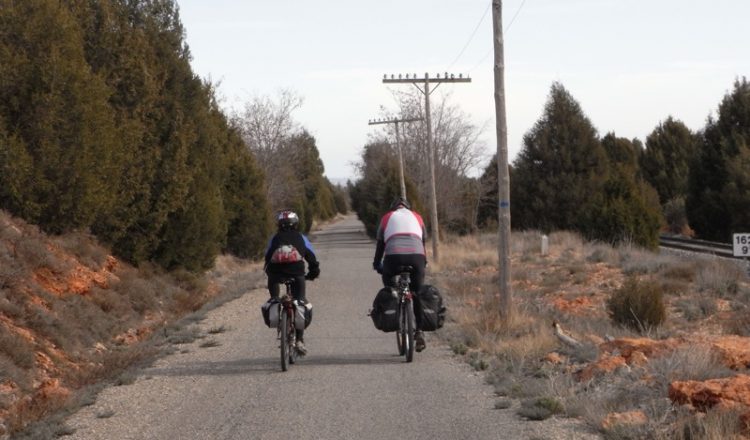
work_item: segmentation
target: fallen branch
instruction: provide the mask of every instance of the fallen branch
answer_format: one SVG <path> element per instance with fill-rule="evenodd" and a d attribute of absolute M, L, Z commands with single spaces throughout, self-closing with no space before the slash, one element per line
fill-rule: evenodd
<path fill-rule="evenodd" d="M 553 321 L 553 326 L 555 335 L 564 343 L 572 347 L 581 347 L 583 344 L 579 341 L 565 333 L 562 329 L 558 322 Z"/>

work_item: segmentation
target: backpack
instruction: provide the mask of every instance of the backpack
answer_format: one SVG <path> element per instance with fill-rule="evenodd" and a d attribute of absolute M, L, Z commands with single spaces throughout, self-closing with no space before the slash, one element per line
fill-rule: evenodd
<path fill-rule="evenodd" d="M 435 331 L 443 326 L 445 317 L 446 309 L 443 305 L 443 300 L 438 290 L 434 286 L 428 285 L 423 285 L 417 295 L 415 303 L 415 315 L 418 328 L 424 331 Z"/>
<path fill-rule="evenodd" d="M 279 263 L 283 264 L 288 263 L 294 263 L 303 261 L 303 256 L 293 245 L 289 244 L 283 244 L 276 249 L 271 256 L 270 261 L 272 263 Z"/>
<path fill-rule="evenodd" d="M 271 298 L 261 306 L 262 315 L 265 323 L 269 328 L 276 328 L 279 322 L 280 304 L 279 300 L 276 298 Z"/>
<path fill-rule="evenodd" d="M 370 315 L 376 328 L 384 332 L 393 332 L 398 330 L 398 311 L 399 307 L 398 300 L 398 296 L 395 290 L 389 287 L 383 287 L 377 294 L 374 300 Z"/>

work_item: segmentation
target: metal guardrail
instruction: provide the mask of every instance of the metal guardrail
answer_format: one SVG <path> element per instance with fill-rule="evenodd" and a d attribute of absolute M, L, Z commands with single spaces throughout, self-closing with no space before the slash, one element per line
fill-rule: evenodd
<path fill-rule="evenodd" d="M 709 241 L 692 239 L 680 236 L 660 235 L 660 247 L 689 251 L 697 253 L 713 255 L 729 258 L 736 258 L 740 259 L 742 257 L 734 257 L 732 245 L 728 243 L 713 242 Z"/>

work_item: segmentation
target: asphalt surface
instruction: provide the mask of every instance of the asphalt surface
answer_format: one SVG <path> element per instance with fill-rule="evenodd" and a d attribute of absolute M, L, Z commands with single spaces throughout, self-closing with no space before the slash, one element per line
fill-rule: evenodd
<path fill-rule="evenodd" d="M 179 346 L 179 352 L 160 359 L 151 367 L 141 371 L 133 384 L 104 389 L 94 405 L 83 408 L 67 421 L 76 433 L 66 438 L 91 440 L 130 439 L 396 439 L 571 439 L 594 438 L 580 431 L 577 422 L 553 419 L 538 423 L 521 420 L 512 409 L 496 410 L 492 387 L 486 385 L 482 376 L 453 355 L 432 333 L 427 336 L 428 348 L 408 364 L 397 352 L 395 334 L 376 331 L 367 313 L 381 284 L 379 276 L 370 269 L 375 244 L 365 236 L 363 225 L 351 216 L 312 235 L 311 239 L 321 263 L 322 277 L 307 285 L 307 297 L 314 305 L 313 320 L 304 337 L 310 353 L 286 372 L 281 372 L 275 331 L 264 326 L 259 307 L 268 298 L 267 290 L 255 290 L 210 312 L 200 325 L 205 331 L 223 326 L 227 331 L 209 336 L 220 345 L 200 348 L 206 339 Z"/>

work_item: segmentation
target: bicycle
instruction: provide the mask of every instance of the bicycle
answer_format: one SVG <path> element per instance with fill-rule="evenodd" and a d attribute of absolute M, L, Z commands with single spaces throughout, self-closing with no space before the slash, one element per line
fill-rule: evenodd
<path fill-rule="evenodd" d="M 406 362 L 412 362 L 415 349 L 415 320 L 413 294 L 410 289 L 410 275 L 413 268 L 410 266 L 403 266 L 398 268 L 399 275 L 396 283 L 399 303 L 399 327 L 396 333 L 399 355 L 405 355 Z"/>
<path fill-rule="evenodd" d="M 286 293 L 280 300 L 280 313 L 278 327 L 278 338 L 280 342 L 280 358 L 282 371 L 287 371 L 290 364 L 294 364 L 297 360 L 298 354 L 296 347 L 296 329 L 295 324 L 296 306 L 291 293 L 291 286 L 295 281 L 294 277 L 281 280 L 286 287 Z"/>

